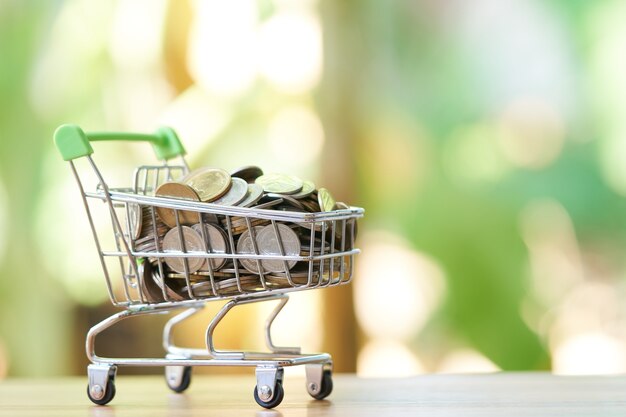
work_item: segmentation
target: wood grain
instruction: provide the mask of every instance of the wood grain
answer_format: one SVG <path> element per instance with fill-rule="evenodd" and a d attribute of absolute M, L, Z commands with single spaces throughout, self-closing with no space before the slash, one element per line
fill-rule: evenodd
<path fill-rule="evenodd" d="M 110 405 L 103 407 L 92 405 L 85 395 L 86 379 L 77 377 L 46 380 L 7 380 L 0 382 L 0 416 L 24 417 L 29 416 L 92 416 L 97 417 L 150 416 L 246 416 L 265 417 L 298 416 L 462 416 L 626 416 L 626 376 L 586 377 L 560 377 L 539 373 L 504 373 L 488 375 L 432 375 L 401 379 L 360 379 L 350 375 L 336 375 L 335 390 L 328 400 L 314 401 L 306 394 L 303 377 L 287 374 L 285 380 L 285 400 L 276 410 L 265 410 L 256 405 L 252 397 L 254 376 L 197 376 L 186 394 L 175 394 L 168 391 L 162 378 L 117 375 L 117 395 Z"/>

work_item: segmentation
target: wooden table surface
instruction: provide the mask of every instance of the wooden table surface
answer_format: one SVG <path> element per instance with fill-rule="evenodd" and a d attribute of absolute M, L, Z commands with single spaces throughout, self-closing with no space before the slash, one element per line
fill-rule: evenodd
<path fill-rule="evenodd" d="M 608 376 L 560 377 L 542 373 L 503 373 L 486 375 L 431 375 L 400 379 L 362 379 L 349 375 L 335 375 L 333 392 L 327 400 L 315 401 L 306 394 L 303 378 L 287 374 L 285 378 L 285 398 L 282 404 L 274 410 L 264 410 L 254 402 L 252 395 L 255 380 L 253 376 L 196 376 L 186 394 L 175 394 L 168 391 L 162 377 L 138 377 L 119 375 L 116 381 L 117 395 L 108 406 L 94 406 L 86 397 L 86 377 L 64 378 L 45 380 L 12 379 L 0 381 L 0 416 L 91 416 L 100 417 L 133 416 L 253 416 L 257 417 L 306 416 L 536 416 L 626 416 L 626 376 Z"/>

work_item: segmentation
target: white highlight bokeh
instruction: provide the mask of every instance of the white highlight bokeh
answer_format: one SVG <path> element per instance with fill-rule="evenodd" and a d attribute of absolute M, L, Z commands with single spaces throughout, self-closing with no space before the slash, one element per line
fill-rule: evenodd
<path fill-rule="evenodd" d="M 487 373 L 496 372 L 501 369 L 490 360 L 479 352 L 472 349 L 466 348 L 462 349 L 456 350 L 446 355 L 439 366 L 437 372 L 442 373 Z"/>
<path fill-rule="evenodd" d="M 358 322 L 367 335 L 372 338 L 386 338 L 398 340 L 408 340 L 420 331 L 432 313 L 439 305 L 445 289 L 443 272 L 434 260 L 411 248 L 410 244 L 397 235 L 382 231 L 367 233 L 361 241 L 363 252 L 368 255 L 359 257 L 356 274 L 359 278 L 354 280 L 355 308 Z"/>
<path fill-rule="evenodd" d="M 292 169 L 296 169 L 304 165 L 310 164 L 318 158 L 324 145 L 324 131 L 319 117 L 309 108 L 302 106 L 290 106 L 281 110 L 270 120 L 268 130 L 268 141 L 272 152 L 278 160 Z"/>
<path fill-rule="evenodd" d="M 248 0 L 233 0 L 229 1 L 196 1 L 192 3 L 194 17 L 190 34 L 190 41 L 187 66 L 194 81 L 202 87 L 216 94 L 230 97 L 244 94 L 252 84 L 256 76 L 256 38 L 257 10 L 256 3 Z"/>
<path fill-rule="evenodd" d="M 424 366 L 417 356 L 402 342 L 383 338 L 369 340 L 359 353 L 357 361 L 357 375 L 360 377 L 405 377 L 425 373 Z"/>
<path fill-rule="evenodd" d="M 567 339 L 557 345 L 553 351 L 553 370 L 554 374 L 571 375 L 602 374 L 623 374 L 626 370 L 626 348 L 624 341 L 601 332 L 591 332 L 577 335 Z"/>
<path fill-rule="evenodd" d="M 315 14 L 305 10 L 279 12 L 264 22 L 259 31 L 259 65 L 260 73 L 270 81 L 278 90 L 289 93 L 301 93 L 309 90 L 316 86 L 320 78 L 322 66 L 322 31 L 319 19 Z"/>
<path fill-rule="evenodd" d="M 166 0 L 125 0 L 118 2 L 111 27 L 109 43 L 109 49 L 115 65 L 126 70 L 134 70 L 159 66 L 162 59 L 162 47 L 163 25 L 167 4 Z"/>

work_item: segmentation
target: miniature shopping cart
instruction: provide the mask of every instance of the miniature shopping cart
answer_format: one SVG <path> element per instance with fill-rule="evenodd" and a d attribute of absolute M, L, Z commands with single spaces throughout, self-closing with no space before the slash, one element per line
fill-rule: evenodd
<path fill-rule="evenodd" d="M 93 403 L 105 405 L 115 396 L 115 379 L 117 366 L 164 366 L 167 385 L 175 392 L 182 392 L 190 386 L 192 366 L 252 366 L 256 368 L 255 401 L 264 408 L 273 408 L 282 401 L 284 394 L 282 384 L 284 367 L 306 365 L 306 389 L 314 399 L 324 399 L 332 390 L 332 360 L 329 354 L 302 354 L 299 348 L 275 347 L 271 337 L 272 323 L 287 301 L 290 292 L 343 285 L 351 282 L 355 256 L 359 251 L 354 245 L 356 221 L 364 215 L 364 209 L 352 207 L 329 212 L 312 213 L 226 206 L 154 196 L 155 191 L 162 183 L 180 178 L 190 170 L 184 158 L 185 151 L 175 132 L 168 128 L 160 128 L 156 134 L 85 133 L 76 125 L 63 125 L 55 131 L 54 140 L 64 160 L 68 162 L 77 181 L 98 252 L 109 296 L 113 305 L 124 309 L 91 328 L 86 337 L 86 351 L 89 359 L 87 395 Z M 163 331 L 163 346 L 167 354 L 161 358 L 114 358 L 97 356 L 95 352 L 95 338 L 102 331 L 129 317 L 170 312 L 183 309 L 165 324 Z M 157 208 L 165 208 L 174 211 L 177 225 L 182 214 L 196 213 L 201 224 L 210 216 L 219 219 L 225 227 L 230 249 L 227 253 L 214 253 L 207 246 L 201 251 L 186 250 L 184 243 L 179 251 L 163 250 L 157 236 Z M 216 350 L 212 336 L 216 327 L 234 306 L 276 300 L 278 304 L 265 323 L 265 337 L 268 353 Z M 151 142 L 161 165 L 139 166 L 135 171 L 132 187 L 118 188 L 110 187 L 97 167 L 90 142 L 123 140 Z M 176 326 L 203 309 L 207 301 L 226 301 L 206 329 L 206 349 L 180 347 L 174 343 L 172 333 Z M 261 254 L 252 238 L 254 253 L 238 253 L 234 243 L 235 236 L 231 224 L 236 221 L 253 236 L 258 222 L 273 226 L 280 254 Z M 293 227 L 306 227 L 310 232 L 308 251 L 295 256 L 285 254 L 278 229 L 281 223 Z M 146 246 L 138 247 L 133 230 L 138 210 L 147 216 L 146 222 L 154 229 L 154 245 L 148 250 Z M 178 277 L 183 289 L 176 291 L 166 285 L 166 257 L 183 259 L 184 273 Z M 195 258 L 205 258 L 209 271 L 201 288 L 194 284 L 188 263 Z M 227 281 L 211 268 L 212 260 L 219 257 L 228 259 L 232 264 L 231 278 Z M 283 262 L 284 270 L 279 273 L 266 273 L 260 263 L 268 260 Z M 98 226 L 99 216 L 110 217 L 113 232 L 104 233 Z M 252 275 L 240 266 L 246 260 L 258 264 L 257 274 Z M 287 266 L 294 261 L 301 266 L 297 275 Z M 86 188 L 88 176 L 95 185 L 91 190 Z M 177 166 L 167 162 L 175 158 L 181 160 Z"/>

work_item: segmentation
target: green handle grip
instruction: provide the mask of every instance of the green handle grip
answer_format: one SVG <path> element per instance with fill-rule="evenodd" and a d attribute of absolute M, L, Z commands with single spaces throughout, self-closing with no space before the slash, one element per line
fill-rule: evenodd
<path fill-rule="evenodd" d="M 93 154 L 93 149 L 90 143 L 92 141 L 144 141 L 149 142 L 153 145 L 157 158 L 161 160 L 167 160 L 178 156 L 182 156 L 187 153 L 174 130 L 168 127 L 159 128 L 155 134 L 120 133 L 114 132 L 100 132 L 87 134 L 77 125 L 66 124 L 59 127 L 54 134 L 54 141 L 64 160 L 69 161 L 81 157 L 87 156 Z"/>

